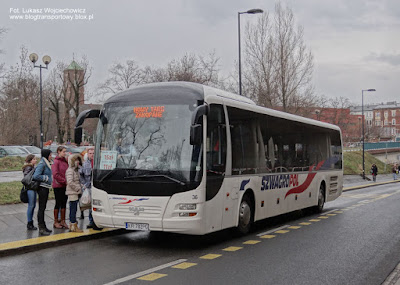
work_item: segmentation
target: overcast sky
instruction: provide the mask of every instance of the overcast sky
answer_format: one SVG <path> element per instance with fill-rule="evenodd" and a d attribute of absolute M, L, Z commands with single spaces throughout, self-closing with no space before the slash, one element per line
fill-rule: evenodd
<path fill-rule="evenodd" d="M 8 65 L 17 63 L 21 45 L 25 45 L 29 51 L 37 53 L 41 59 L 46 53 L 52 57 L 54 66 L 56 61 L 71 61 L 74 52 L 76 59 L 86 54 L 94 70 L 89 88 L 93 91 L 98 83 L 105 80 L 109 66 L 114 62 L 133 58 L 140 65 L 163 66 L 172 59 L 181 57 L 185 52 L 205 55 L 214 50 L 220 61 L 220 69 L 227 76 L 233 69 L 238 56 L 237 21 L 237 12 L 257 8 L 273 13 L 275 2 L 268 0 L 149 0 L 145 1 L 135 0 L 103 1 L 97 0 L 64 1 L 26 0 L 0 0 L 0 26 L 9 29 L 0 42 L 0 47 L 4 52 L 0 57 L 0 61 Z M 400 0 L 379 0 L 375 1 L 361 0 L 287 0 L 282 2 L 292 8 L 297 24 L 304 26 L 305 42 L 314 54 L 314 83 L 317 94 L 329 97 L 347 97 L 353 102 L 361 104 L 361 89 L 375 88 L 378 92 L 364 93 L 365 103 L 400 100 Z M 92 20 L 47 20 L 9 19 L 14 15 L 51 15 L 44 12 L 44 8 L 55 8 L 86 9 L 79 14 Z M 242 29 L 247 22 L 254 22 L 259 15 L 241 15 Z M 27 9 L 43 9 L 41 13 L 28 13 Z M 65 15 L 75 16 L 70 13 L 61 13 Z"/>

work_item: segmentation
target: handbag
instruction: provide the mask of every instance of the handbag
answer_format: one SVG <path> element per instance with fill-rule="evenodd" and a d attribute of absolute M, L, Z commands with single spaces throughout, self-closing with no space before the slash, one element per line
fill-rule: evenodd
<path fill-rule="evenodd" d="M 83 192 L 81 198 L 80 196 L 79 205 L 81 210 L 91 209 L 91 190 L 88 188 L 83 188 Z"/>
<path fill-rule="evenodd" d="M 20 193 L 20 198 L 21 202 L 26 203 L 28 203 L 28 197 L 27 188 L 26 190 L 25 186 L 23 186 Z"/>
<path fill-rule="evenodd" d="M 26 175 L 25 175 L 21 181 L 22 184 L 28 189 L 37 191 L 39 188 L 40 182 L 38 181 L 33 180 L 33 175 L 35 170 L 34 168 Z"/>

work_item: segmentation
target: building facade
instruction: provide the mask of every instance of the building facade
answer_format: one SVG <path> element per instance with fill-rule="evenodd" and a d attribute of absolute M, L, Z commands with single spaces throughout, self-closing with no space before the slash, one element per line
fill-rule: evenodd
<path fill-rule="evenodd" d="M 373 105 L 368 105 L 364 106 L 364 114 L 366 127 L 366 131 L 368 135 L 370 140 L 395 140 L 396 137 L 400 136 L 400 103 L 395 102 L 390 102 Z M 350 113 L 354 115 L 361 115 L 362 111 L 361 106 L 350 107 Z"/>

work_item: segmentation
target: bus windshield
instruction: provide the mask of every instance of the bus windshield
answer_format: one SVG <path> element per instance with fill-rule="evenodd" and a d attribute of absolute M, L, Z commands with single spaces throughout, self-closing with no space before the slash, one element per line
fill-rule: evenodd
<path fill-rule="evenodd" d="M 189 141 L 191 117 L 195 106 L 191 105 L 147 104 L 133 104 L 110 103 L 105 105 L 98 125 L 96 145 L 95 175 L 93 179 L 102 182 L 110 180 L 119 180 L 147 182 L 159 182 L 176 184 L 182 186 L 192 182 L 198 182 L 201 178 L 201 147 L 190 145 Z"/>

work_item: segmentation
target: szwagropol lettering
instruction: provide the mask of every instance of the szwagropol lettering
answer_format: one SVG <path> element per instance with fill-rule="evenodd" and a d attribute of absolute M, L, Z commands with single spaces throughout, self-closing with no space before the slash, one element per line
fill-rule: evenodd
<path fill-rule="evenodd" d="M 299 183 L 298 178 L 298 174 L 283 174 L 279 175 L 271 175 L 263 176 L 262 180 L 261 191 L 268 190 L 284 188 L 293 187 L 298 186 Z"/>

